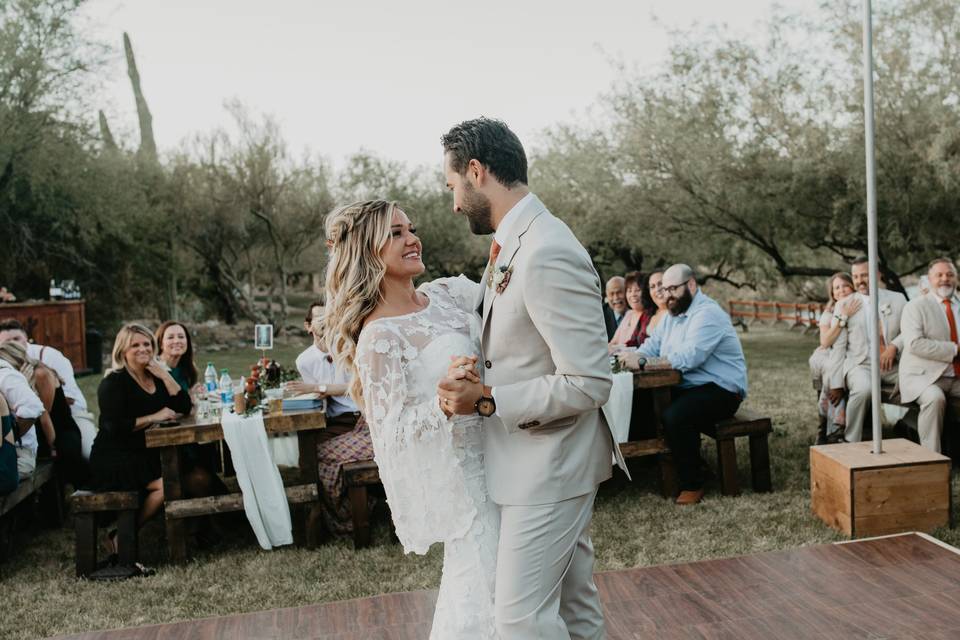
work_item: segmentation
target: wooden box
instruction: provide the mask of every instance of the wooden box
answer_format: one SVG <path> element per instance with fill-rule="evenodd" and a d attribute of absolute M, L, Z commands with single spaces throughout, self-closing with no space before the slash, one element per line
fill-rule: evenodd
<path fill-rule="evenodd" d="M 949 523 L 951 506 L 950 481 L 950 459 L 904 439 L 893 439 L 883 441 L 883 454 L 872 454 L 873 442 L 847 443 L 810 447 L 811 496 L 813 513 L 830 526 L 852 537 L 865 537 L 913 531 L 928 531 Z"/>
<path fill-rule="evenodd" d="M 30 339 L 37 344 L 54 347 L 62 352 L 71 362 L 76 372 L 87 369 L 85 310 L 85 303 L 81 300 L 58 301 L 10 303 L 0 305 L 0 318 L 13 317 L 23 325 Z"/>

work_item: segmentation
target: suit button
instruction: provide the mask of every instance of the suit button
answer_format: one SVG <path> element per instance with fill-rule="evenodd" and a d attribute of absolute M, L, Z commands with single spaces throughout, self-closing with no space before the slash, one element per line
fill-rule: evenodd
<path fill-rule="evenodd" d="M 491 361 L 487 360 L 484 363 L 485 368 L 490 369 L 492 368 L 492 364 Z"/>

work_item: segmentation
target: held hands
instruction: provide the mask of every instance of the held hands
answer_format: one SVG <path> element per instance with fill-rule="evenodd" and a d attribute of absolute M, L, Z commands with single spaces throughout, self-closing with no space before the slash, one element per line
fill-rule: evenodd
<path fill-rule="evenodd" d="M 478 360 L 477 356 L 453 356 L 447 375 L 448 376 L 438 382 L 438 395 L 440 399 L 440 408 L 449 417 L 453 415 L 470 415 L 475 413 L 475 405 L 483 394 L 483 384 L 476 370 Z"/>

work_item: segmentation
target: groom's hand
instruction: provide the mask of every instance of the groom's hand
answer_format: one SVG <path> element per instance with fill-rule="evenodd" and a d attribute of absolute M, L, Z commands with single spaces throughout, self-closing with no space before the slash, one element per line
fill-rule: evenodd
<path fill-rule="evenodd" d="M 444 378 L 438 384 L 438 394 L 441 400 L 441 406 L 445 412 L 458 415 L 471 415 L 476 412 L 475 405 L 482 395 L 484 388 L 482 382 L 471 382 L 465 379 L 461 380 L 456 380 L 449 378 Z"/>

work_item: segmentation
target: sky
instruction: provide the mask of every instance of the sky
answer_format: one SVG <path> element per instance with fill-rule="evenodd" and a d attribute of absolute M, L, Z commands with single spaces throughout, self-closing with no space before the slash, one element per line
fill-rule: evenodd
<path fill-rule="evenodd" d="M 414 165 L 440 165 L 439 137 L 456 122 L 482 115 L 504 119 L 530 149 L 546 127 L 583 120 L 596 98 L 616 81 L 615 60 L 643 69 L 661 64 L 670 42 L 669 29 L 720 23 L 731 34 L 750 38 L 775 4 L 769 0 L 593 0 L 589 2 L 558 2 L 554 0 L 491 0 L 475 3 L 434 0 L 269 0 L 91 0 L 84 11 L 95 36 L 112 47 L 115 57 L 98 98 L 115 135 L 134 147 L 137 139 L 135 106 L 122 57 L 122 32 L 130 33 L 160 152 L 174 151 L 193 135 L 231 124 L 223 102 L 236 98 L 254 112 L 274 116 L 293 152 L 311 151 L 338 165 L 360 149 Z M 778 0 L 788 10 L 813 11 L 817 0 Z"/>

